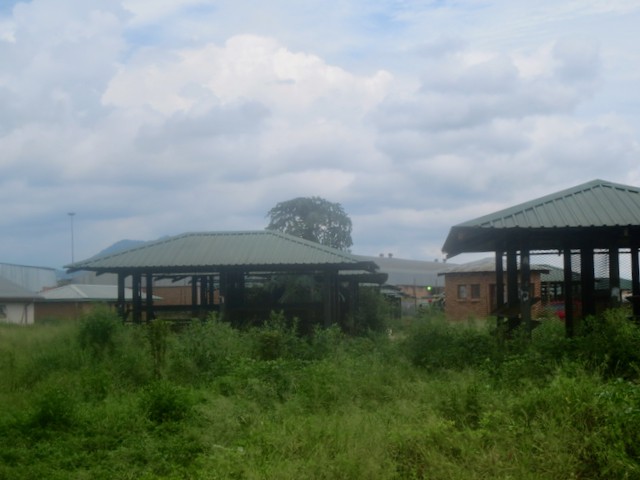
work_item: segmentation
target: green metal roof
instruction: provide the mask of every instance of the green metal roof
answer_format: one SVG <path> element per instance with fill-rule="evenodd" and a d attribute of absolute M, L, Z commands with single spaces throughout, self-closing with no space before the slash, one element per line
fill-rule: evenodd
<path fill-rule="evenodd" d="M 640 189 L 633 187 L 597 180 L 590 182 L 502 210 L 458 225 L 491 228 L 542 228 L 640 225 Z"/>
<path fill-rule="evenodd" d="M 456 225 L 452 227 L 443 247 L 443 251 L 452 256 L 465 252 L 477 252 L 495 250 L 500 241 L 504 241 L 508 232 L 519 232 L 521 237 L 528 235 L 532 242 L 534 248 L 558 248 L 562 247 L 561 236 L 572 231 L 584 235 L 586 231 L 602 231 L 614 229 L 617 236 L 622 227 L 640 227 L 640 189 L 601 180 L 594 180 L 589 182 Z"/>
<path fill-rule="evenodd" d="M 295 269 L 338 268 L 342 270 L 364 270 L 372 272 L 378 267 L 372 262 L 365 262 L 346 252 L 279 232 L 267 230 L 260 231 L 187 233 L 180 235 L 142 244 L 136 247 L 74 263 L 65 267 L 71 271 L 86 270 L 100 272 L 137 271 L 158 272 L 199 272 L 235 268 L 247 271 L 261 271 Z"/>

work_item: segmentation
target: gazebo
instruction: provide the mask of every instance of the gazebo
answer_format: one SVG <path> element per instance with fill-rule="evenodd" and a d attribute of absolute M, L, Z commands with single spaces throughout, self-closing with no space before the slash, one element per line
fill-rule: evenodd
<path fill-rule="evenodd" d="M 629 298 L 633 305 L 633 317 L 640 318 L 640 272 L 638 253 L 640 246 L 640 188 L 597 180 L 574 187 L 453 226 L 443 246 L 443 251 L 449 258 L 462 253 L 494 252 L 496 265 L 496 314 L 499 319 L 520 320 L 531 328 L 530 255 L 555 252 L 563 257 L 566 335 L 573 336 L 574 330 L 576 301 L 581 301 L 583 316 L 596 314 L 594 259 L 595 254 L 607 256 L 609 303 L 613 306 L 621 303 L 620 286 L 620 253 L 627 253 L 630 260 L 632 294 Z M 579 298 L 574 298 L 572 285 L 575 274 L 572 269 L 572 257 L 579 258 L 580 286 Z M 506 273 L 502 265 L 506 256 Z M 506 276 L 506 297 L 504 281 Z"/>
<path fill-rule="evenodd" d="M 254 280 L 289 274 L 313 276 L 321 290 L 319 302 L 293 306 L 298 313 L 319 314 L 324 326 L 339 322 L 347 313 L 354 313 L 357 307 L 358 283 L 383 283 L 387 276 L 377 272 L 378 267 L 374 262 L 364 261 L 349 253 L 275 231 L 257 231 L 187 233 L 143 244 L 136 247 L 70 264 L 66 267 L 70 272 L 84 270 L 99 274 L 112 273 L 117 275 L 118 311 L 123 318 L 127 316 L 125 309 L 125 281 L 130 281 L 133 295 L 131 303 L 131 318 L 134 323 L 153 319 L 159 311 L 188 311 L 191 317 L 201 316 L 213 311 L 219 311 L 232 319 L 248 313 L 247 299 L 248 287 Z M 191 305 L 154 305 L 154 281 L 191 278 Z M 254 310 L 263 313 L 276 307 L 286 311 L 287 305 L 276 305 L 267 301 Z"/>

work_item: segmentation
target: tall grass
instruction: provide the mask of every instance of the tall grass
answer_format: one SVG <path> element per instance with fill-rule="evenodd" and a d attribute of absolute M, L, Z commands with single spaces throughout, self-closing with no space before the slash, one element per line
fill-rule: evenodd
<path fill-rule="evenodd" d="M 638 384 L 638 326 L 627 321 L 624 312 L 613 311 L 585 322 L 582 336 L 566 340 L 561 324 L 548 320 L 531 335 L 501 343 L 484 323 L 453 325 L 436 316 L 413 319 L 410 324 L 393 326 L 393 335 L 367 334 L 354 338 L 333 327 L 302 336 L 276 312 L 261 327 L 240 331 L 215 318 L 173 332 L 166 324 L 123 326 L 109 312 L 99 311 L 76 324 L 0 328 L 0 478 L 95 479 L 185 478 L 312 479 L 558 479 L 640 479 L 640 388 Z"/>

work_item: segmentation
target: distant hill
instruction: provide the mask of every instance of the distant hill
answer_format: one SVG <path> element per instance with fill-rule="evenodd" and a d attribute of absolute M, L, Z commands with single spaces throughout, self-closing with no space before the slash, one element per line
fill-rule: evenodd
<path fill-rule="evenodd" d="M 104 249 L 97 254 L 92 257 L 92 258 L 118 253 L 118 252 L 139 246 L 148 242 L 139 240 L 124 239 L 119 241 Z"/>

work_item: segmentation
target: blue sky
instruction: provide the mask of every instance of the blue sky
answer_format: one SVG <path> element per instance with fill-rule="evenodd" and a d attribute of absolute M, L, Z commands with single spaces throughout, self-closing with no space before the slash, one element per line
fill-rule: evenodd
<path fill-rule="evenodd" d="M 244 0 L 37 0 L 1 3 L 0 18 L 0 198 L 5 209 L 0 221 L 0 262 L 59 267 L 70 261 L 70 212 L 74 212 L 74 258 L 86 258 L 121 239 L 147 240 L 188 231 L 263 229 L 267 224 L 266 213 L 277 202 L 301 196 L 319 196 L 342 204 L 353 220 L 354 253 L 367 254 L 392 253 L 397 257 L 430 260 L 443 257 L 440 250 L 451 225 L 597 178 L 640 187 L 639 97 L 640 69 L 640 0 L 498 1 L 325 0 L 252 2 Z"/>

